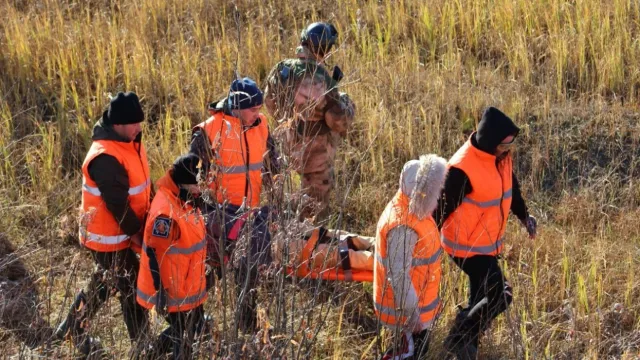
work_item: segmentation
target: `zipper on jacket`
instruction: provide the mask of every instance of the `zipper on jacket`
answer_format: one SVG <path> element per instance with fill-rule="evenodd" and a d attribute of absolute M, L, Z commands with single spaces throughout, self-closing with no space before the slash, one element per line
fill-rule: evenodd
<path fill-rule="evenodd" d="M 244 196 L 246 200 L 248 198 L 248 194 L 250 182 L 249 175 L 250 155 L 250 151 L 248 141 L 246 135 L 247 130 L 245 130 L 244 132 L 243 130 L 243 135 L 245 143 L 246 151 L 246 162 L 245 181 L 246 179 L 245 186 L 245 191 Z"/>

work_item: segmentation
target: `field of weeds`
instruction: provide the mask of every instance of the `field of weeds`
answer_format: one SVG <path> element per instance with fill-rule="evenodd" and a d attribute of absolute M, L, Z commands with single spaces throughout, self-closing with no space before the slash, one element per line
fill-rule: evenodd
<path fill-rule="evenodd" d="M 53 325 L 64 315 L 76 290 L 86 285 L 94 263 L 77 244 L 76 212 L 80 203 L 81 163 L 90 145 L 91 128 L 108 103 L 108 96 L 124 89 L 139 94 L 148 120 L 143 130 L 154 181 L 178 155 L 187 151 L 191 127 L 205 119 L 207 103 L 225 95 L 235 70 L 264 84 L 267 72 L 280 59 L 292 56 L 301 30 L 313 20 L 332 21 L 340 31 L 340 44 L 328 63 L 340 65 L 346 75 L 341 85 L 358 107 L 356 122 L 339 152 L 336 172 L 338 183 L 332 206 L 341 228 L 372 235 L 380 212 L 395 191 L 403 162 L 429 152 L 449 158 L 471 133 L 485 106 L 498 106 L 522 127 L 515 155 L 515 168 L 531 211 L 540 222 L 539 238 L 531 242 L 514 218 L 510 223 L 502 266 L 514 289 L 514 304 L 494 325 L 490 336 L 483 338 L 480 356 L 487 359 L 636 359 L 640 353 L 640 154 L 640 3 L 632 0 L 500 0 L 296 1 L 142 0 L 131 2 L 108 0 L 6 0 L 0 3 L 0 233 L 17 247 L 40 293 L 40 313 Z M 205 306 L 216 320 L 213 339 L 200 345 L 199 357 L 373 359 L 387 340 L 374 321 L 370 286 L 355 284 L 296 284 L 277 274 L 261 285 L 260 330 L 254 337 L 235 332 L 233 293 L 219 288 Z M 457 304 L 466 298 L 466 279 L 450 261 L 445 261 L 441 296 L 446 305 L 434 331 L 431 357 L 437 360 Z M 130 347 L 117 301 L 112 299 L 89 326 L 116 359 L 128 356 Z M 2 356 L 72 357 L 70 342 L 30 351 L 14 339 L 10 330 L 0 330 Z"/>

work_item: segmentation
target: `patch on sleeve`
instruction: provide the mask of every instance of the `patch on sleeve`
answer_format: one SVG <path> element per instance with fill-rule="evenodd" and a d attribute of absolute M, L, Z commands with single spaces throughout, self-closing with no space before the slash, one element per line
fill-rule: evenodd
<path fill-rule="evenodd" d="M 171 218 L 161 216 L 157 216 L 155 220 L 153 226 L 152 235 L 157 237 L 164 238 L 168 238 L 169 236 L 172 222 Z"/>

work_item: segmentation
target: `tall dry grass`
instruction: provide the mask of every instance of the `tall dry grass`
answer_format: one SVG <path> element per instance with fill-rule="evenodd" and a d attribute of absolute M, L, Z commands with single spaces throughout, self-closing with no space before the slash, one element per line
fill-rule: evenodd
<path fill-rule="evenodd" d="M 190 128 L 205 118 L 206 104 L 224 94 L 235 69 L 263 84 L 267 73 L 278 60 L 292 55 L 301 29 L 312 20 L 330 20 L 339 28 L 341 43 L 329 62 L 340 65 L 346 75 L 342 85 L 358 105 L 358 118 L 339 154 L 334 211 L 343 210 L 343 228 L 372 234 L 378 215 L 394 191 L 403 161 L 431 152 L 448 157 L 464 142 L 485 106 L 496 105 L 510 115 L 524 128 L 516 154 L 517 171 L 531 210 L 542 225 L 538 239 L 530 242 L 514 220 L 510 228 L 503 267 L 515 290 L 514 306 L 494 324 L 492 335 L 483 340 L 483 358 L 635 358 L 640 346 L 640 222 L 638 89 L 640 85 L 640 2 L 629 0 L 545 0 L 327 1 L 274 1 L 162 0 L 118 1 L 8 0 L 0 5 L 0 229 L 20 247 L 34 249 L 24 258 L 36 276 L 43 299 L 41 311 L 53 325 L 60 319 L 75 289 L 86 284 L 92 261 L 76 245 L 73 221 L 80 196 L 80 164 L 90 144 L 91 127 L 108 102 L 108 94 L 130 89 L 140 94 L 149 121 L 144 130 L 154 180 L 176 156 L 187 150 Z M 291 358 L 374 358 L 381 342 L 371 321 L 370 287 L 340 284 L 328 292 L 333 301 L 319 301 L 327 293 L 317 286 L 300 287 L 278 281 L 263 288 L 262 325 L 271 324 L 275 331 L 260 334 L 247 348 L 232 348 L 239 336 L 220 324 L 206 353 L 283 354 Z M 465 278 L 446 261 L 442 295 L 447 307 L 434 332 L 433 357 L 437 357 L 456 303 L 465 298 Z M 130 348 L 114 304 L 97 317 L 91 327 L 119 358 Z M 207 305 L 217 319 L 233 315 L 233 301 L 217 292 Z M 6 332 L 0 334 L 5 354 L 30 354 Z M 54 357 L 69 356 L 69 346 L 52 349 Z M 277 293 L 271 299 L 266 288 Z"/>

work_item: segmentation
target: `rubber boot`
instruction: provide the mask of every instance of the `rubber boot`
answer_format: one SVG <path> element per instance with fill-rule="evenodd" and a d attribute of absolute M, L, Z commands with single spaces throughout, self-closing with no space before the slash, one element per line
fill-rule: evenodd
<path fill-rule="evenodd" d="M 418 333 L 413 334 L 414 346 L 414 359 L 418 360 L 425 359 L 428 353 L 429 347 L 429 330 L 424 330 Z"/>
<path fill-rule="evenodd" d="M 444 345 L 445 350 L 452 354 L 454 354 L 458 360 L 475 360 L 477 356 L 478 348 L 479 324 L 475 324 L 473 319 L 469 317 L 469 309 L 463 309 L 457 314 L 453 325 L 447 337 L 445 338 Z"/>

